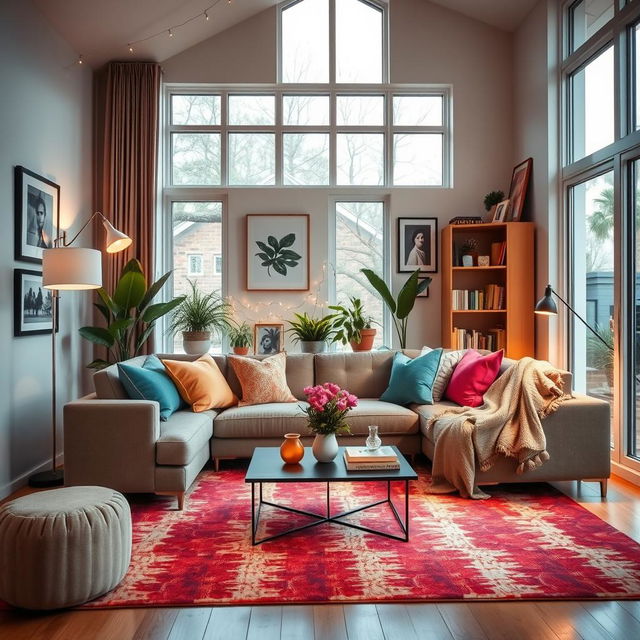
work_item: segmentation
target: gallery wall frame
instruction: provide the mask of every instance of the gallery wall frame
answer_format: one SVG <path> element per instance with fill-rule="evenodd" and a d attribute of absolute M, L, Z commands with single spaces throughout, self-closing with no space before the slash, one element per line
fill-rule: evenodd
<path fill-rule="evenodd" d="M 436 217 L 404 217 L 398 218 L 397 235 L 398 272 L 412 272 L 417 269 L 425 273 L 438 273 L 438 223 Z"/>
<path fill-rule="evenodd" d="M 23 269 L 14 269 L 14 337 L 33 335 L 51 334 L 53 323 L 53 308 L 54 300 L 57 300 L 52 291 L 43 287 L 42 271 Z"/>

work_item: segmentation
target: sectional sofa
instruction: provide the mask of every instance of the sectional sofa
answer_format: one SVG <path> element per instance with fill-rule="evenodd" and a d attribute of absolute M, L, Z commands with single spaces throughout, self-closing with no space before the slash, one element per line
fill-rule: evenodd
<path fill-rule="evenodd" d="M 184 494 L 207 461 L 212 457 L 217 471 L 221 459 L 249 458 L 256 446 L 279 446 L 286 432 L 307 434 L 306 417 L 300 406 L 304 400 L 303 387 L 332 381 L 359 397 L 359 405 L 348 414 L 352 435 L 339 438 L 342 445 L 363 444 L 369 424 L 377 424 L 384 444 L 394 444 L 405 454 L 412 456 L 420 452 L 432 457 L 434 446 L 425 433 L 428 417 L 453 403 L 444 401 L 439 404 L 404 407 L 379 400 L 389 381 L 393 357 L 391 350 L 354 353 L 288 354 L 286 371 L 288 386 L 301 403 L 274 403 L 194 413 L 187 409 L 177 411 L 165 422 L 160 422 L 157 402 L 129 399 L 119 380 L 116 365 L 94 374 L 95 393 L 64 406 L 64 434 L 65 480 L 68 485 L 103 485 L 125 492 L 151 492 L 177 496 L 179 509 L 183 508 Z M 543 422 L 550 459 L 541 468 L 516 476 L 514 460 L 504 459 L 487 472 L 478 472 L 479 483 L 546 481 L 551 480 L 598 480 L 604 494 L 610 471 L 609 447 L 610 429 L 608 403 L 575 393 L 573 398 L 564 402 L 557 411 Z M 213 356 L 235 394 L 241 396 L 240 384 L 225 356 Z M 167 354 L 159 358 L 194 360 L 197 356 Z M 565 390 L 571 387 L 571 374 L 565 373 Z M 128 362 L 141 366 L 145 358 L 137 357 Z M 304 446 L 310 446 L 313 436 L 303 436 Z M 501 373 L 514 362 L 504 359 Z M 410 358 L 419 355 L 420 351 L 404 351 Z"/>

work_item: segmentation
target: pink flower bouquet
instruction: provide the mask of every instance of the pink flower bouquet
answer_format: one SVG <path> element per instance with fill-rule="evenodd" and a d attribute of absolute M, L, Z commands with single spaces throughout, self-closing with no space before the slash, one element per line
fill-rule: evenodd
<path fill-rule="evenodd" d="M 345 421 L 345 417 L 349 410 L 357 406 L 358 398 L 336 384 L 328 382 L 322 385 L 303 388 L 310 406 L 305 409 L 309 420 L 309 428 L 316 434 L 326 435 L 331 434 L 350 434 L 350 427 Z"/>

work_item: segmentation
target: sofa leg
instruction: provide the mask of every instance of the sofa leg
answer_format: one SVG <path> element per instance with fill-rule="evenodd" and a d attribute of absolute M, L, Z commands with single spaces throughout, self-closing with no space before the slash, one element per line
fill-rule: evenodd
<path fill-rule="evenodd" d="M 185 491 L 181 491 L 177 492 L 173 491 L 155 491 L 156 495 L 161 495 L 174 496 L 177 498 L 177 502 L 178 510 L 182 511 L 184 507 L 185 499 Z"/>
<path fill-rule="evenodd" d="M 219 458 L 215 457 L 217 458 L 214 458 L 214 466 L 215 472 L 218 472 L 219 470 Z"/>
<path fill-rule="evenodd" d="M 601 498 L 606 498 L 607 494 L 608 482 L 608 478 L 587 478 L 582 480 L 578 480 L 578 489 L 580 488 L 580 484 L 582 481 L 593 482 L 598 482 L 600 485 Z"/>

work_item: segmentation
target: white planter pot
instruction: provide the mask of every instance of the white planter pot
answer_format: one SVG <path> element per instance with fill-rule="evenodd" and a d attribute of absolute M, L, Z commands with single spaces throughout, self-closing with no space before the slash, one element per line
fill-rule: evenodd
<path fill-rule="evenodd" d="M 312 453 L 318 462 L 327 463 L 332 462 L 338 454 L 339 448 L 335 434 L 331 434 L 325 435 L 317 434 L 314 439 L 312 446 Z"/>
<path fill-rule="evenodd" d="M 185 353 L 193 355 L 200 355 L 208 352 L 211 345 L 211 332 L 183 332 L 183 346 Z"/>

